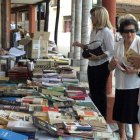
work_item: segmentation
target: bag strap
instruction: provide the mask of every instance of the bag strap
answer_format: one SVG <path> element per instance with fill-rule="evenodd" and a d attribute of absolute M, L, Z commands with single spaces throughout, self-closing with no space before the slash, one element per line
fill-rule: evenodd
<path fill-rule="evenodd" d="M 102 41 L 98 40 L 94 41 L 93 41 L 88 44 L 84 44 L 87 45 L 89 45 L 94 43 L 97 42 L 101 42 L 102 43 Z M 102 44 L 100 45 L 102 46 Z"/>

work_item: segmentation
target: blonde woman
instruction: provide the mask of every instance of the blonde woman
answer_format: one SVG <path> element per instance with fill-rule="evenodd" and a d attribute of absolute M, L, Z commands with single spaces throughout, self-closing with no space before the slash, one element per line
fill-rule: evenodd
<path fill-rule="evenodd" d="M 83 49 L 87 48 L 93 50 L 93 49 L 99 47 L 97 46 L 101 46 L 103 53 L 99 55 L 94 54 L 90 54 L 90 56 L 85 59 L 88 59 L 89 60 L 87 72 L 88 76 L 88 79 L 90 94 L 92 100 L 99 110 L 104 117 L 106 118 L 107 103 L 106 88 L 107 80 L 109 76 L 108 64 L 110 59 L 111 59 L 114 46 L 114 40 L 113 29 L 109 19 L 109 15 L 107 10 L 103 7 L 94 7 L 96 8 L 92 8 L 90 12 L 91 16 L 91 19 L 93 27 L 90 37 L 90 41 L 89 45 L 85 45 L 78 42 L 77 41 L 73 43 L 73 46 L 77 47 L 81 47 Z M 94 40 L 94 43 L 90 43 L 93 42 Z"/>

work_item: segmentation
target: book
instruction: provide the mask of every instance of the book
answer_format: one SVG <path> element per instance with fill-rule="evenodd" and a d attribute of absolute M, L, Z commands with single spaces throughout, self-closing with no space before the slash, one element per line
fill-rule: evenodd
<path fill-rule="evenodd" d="M 65 129 L 70 133 L 76 133 L 77 131 L 92 131 L 93 129 L 92 129 L 92 126 L 90 126 L 88 123 L 85 123 L 85 122 L 64 122 Z M 75 132 L 76 131 L 76 132 Z"/>
<path fill-rule="evenodd" d="M 113 138 L 114 136 L 112 132 L 99 132 L 95 131 L 94 133 L 94 137 L 98 139 L 107 138 Z"/>
<path fill-rule="evenodd" d="M 43 99 L 41 98 L 30 97 L 26 96 L 28 97 L 23 97 L 21 100 L 22 103 L 37 104 L 43 104 Z"/>
<path fill-rule="evenodd" d="M 69 86 L 68 85 L 67 90 L 76 90 L 83 91 L 86 95 L 86 88 L 85 87 L 75 86 Z"/>
<path fill-rule="evenodd" d="M 8 54 L 10 55 L 17 56 L 15 57 L 20 56 L 21 56 L 25 54 L 25 51 L 17 49 L 18 48 L 13 47 L 9 50 Z"/>
<path fill-rule="evenodd" d="M 82 137 L 82 139 L 85 138 L 85 139 L 88 138 L 86 139 L 90 138 L 94 138 L 94 133 L 92 127 L 87 123 L 82 123 L 81 125 L 81 122 L 72 122 L 70 123 L 64 122 L 65 128 L 65 132 L 66 130 L 65 134 L 67 132 L 68 133 L 72 136 L 78 137 Z"/>
<path fill-rule="evenodd" d="M 54 105 L 52 106 L 60 108 L 65 108 L 72 107 L 74 103 L 71 101 L 64 101 L 60 102 L 56 102 L 52 104 Z"/>
<path fill-rule="evenodd" d="M 26 106 L 20 106 L 6 105 L 1 105 L 0 103 L 0 109 L 5 110 L 11 110 L 25 112 L 29 112 L 29 108 Z"/>
<path fill-rule="evenodd" d="M 74 105 L 73 108 L 75 112 L 76 110 L 77 115 L 82 119 L 85 120 L 96 119 L 97 116 L 98 118 L 98 113 L 90 108 L 89 107 L 81 106 Z"/>
<path fill-rule="evenodd" d="M 32 123 L 27 121 L 17 120 L 19 121 L 9 121 L 7 125 L 7 128 L 14 131 L 30 132 L 36 132 L 37 128 L 36 130 L 36 126 L 35 128 Z"/>
<path fill-rule="evenodd" d="M 11 105 L 20 106 L 22 104 L 20 102 L 14 101 L 3 99 L 0 98 L 0 104 L 7 105 Z"/>
<path fill-rule="evenodd" d="M 126 53 L 126 57 L 134 56 L 135 55 L 139 55 L 136 51 L 130 48 Z"/>
<path fill-rule="evenodd" d="M 8 122 L 9 113 L 3 110 L 0 110 L 0 124 L 7 124 Z"/>
<path fill-rule="evenodd" d="M 74 116 L 70 115 L 67 113 L 62 113 L 53 111 L 49 111 L 47 112 L 48 114 L 48 119 L 50 124 L 63 123 L 64 121 L 67 122 L 71 122 L 75 121 L 75 120 Z"/>
<path fill-rule="evenodd" d="M 31 115 L 26 113 L 18 112 L 11 111 L 9 115 L 8 119 L 13 121 L 24 120 L 24 121 L 27 120 L 29 121 L 31 117 Z"/>
<path fill-rule="evenodd" d="M 126 67 L 122 64 L 119 64 L 118 62 L 117 66 L 121 71 L 125 72 L 126 71 Z"/>
<path fill-rule="evenodd" d="M 8 130 L 2 129 L 0 129 L 0 139 L 5 140 L 28 140 L 28 137 L 24 135 L 19 134 Z"/>
<path fill-rule="evenodd" d="M 65 90 L 66 95 L 69 97 L 73 99 L 80 100 L 85 100 L 85 97 L 87 97 L 87 94 L 84 92 L 80 90 Z"/>
<path fill-rule="evenodd" d="M 132 56 L 136 56 L 139 55 L 138 52 L 137 52 L 131 48 L 126 52 L 126 53 L 122 60 L 123 65 L 127 68 L 131 68 L 132 66 L 130 62 L 129 63 L 128 58 Z"/>
<path fill-rule="evenodd" d="M 59 96 L 63 96 L 65 94 L 62 92 L 60 92 L 49 89 L 42 89 L 42 93 L 45 95 L 50 95 Z"/>
<path fill-rule="evenodd" d="M 57 130 L 58 132 L 57 128 L 51 125 L 46 121 L 42 120 L 39 118 L 35 116 L 31 117 L 33 118 L 33 123 L 35 127 L 36 125 L 36 127 L 46 131 L 47 133 L 54 137 L 58 137 L 58 135 Z"/>
<path fill-rule="evenodd" d="M 62 82 L 65 83 L 78 84 L 79 84 L 79 80 L 77 79 L 64 78 L 62 78 Z"/>

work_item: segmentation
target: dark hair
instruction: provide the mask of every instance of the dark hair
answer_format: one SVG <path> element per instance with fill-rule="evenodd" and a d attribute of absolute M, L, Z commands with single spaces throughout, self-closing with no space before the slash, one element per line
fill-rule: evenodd
<path fill-rule="evenodd" d="M 132 19 L 125 19 L 120 23 L 119 32 L 122 34 L 124 32 L 124 28 L 127 26 L 132 25 L 134 25 L 136 32 L 138 32 L 138 24 L 136 20 Z"/>
<path fill-rule="evenodd" d="M 90 11 L 90 15 L 91 14 L 97 10 L 98 9 L 100 9 L 104 6 L 95 6 L 97 7 L 93 7 Z"/>

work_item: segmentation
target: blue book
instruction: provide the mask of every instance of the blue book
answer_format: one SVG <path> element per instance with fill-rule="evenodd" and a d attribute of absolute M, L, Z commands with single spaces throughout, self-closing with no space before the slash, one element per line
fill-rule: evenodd
<path fill-rule="evenodd" d="M 8 130 L 2 129 L 0 129 L 0 139 L 3 140 L 28 140 L 28 136 L 22 135 Z"/>
<path fill-rule="evenodd" d="M 21 98 L 13 97 L 0 97 L 0 99 L 12 101 L 17 101 L 15 100 L 19 99 Z"/>

